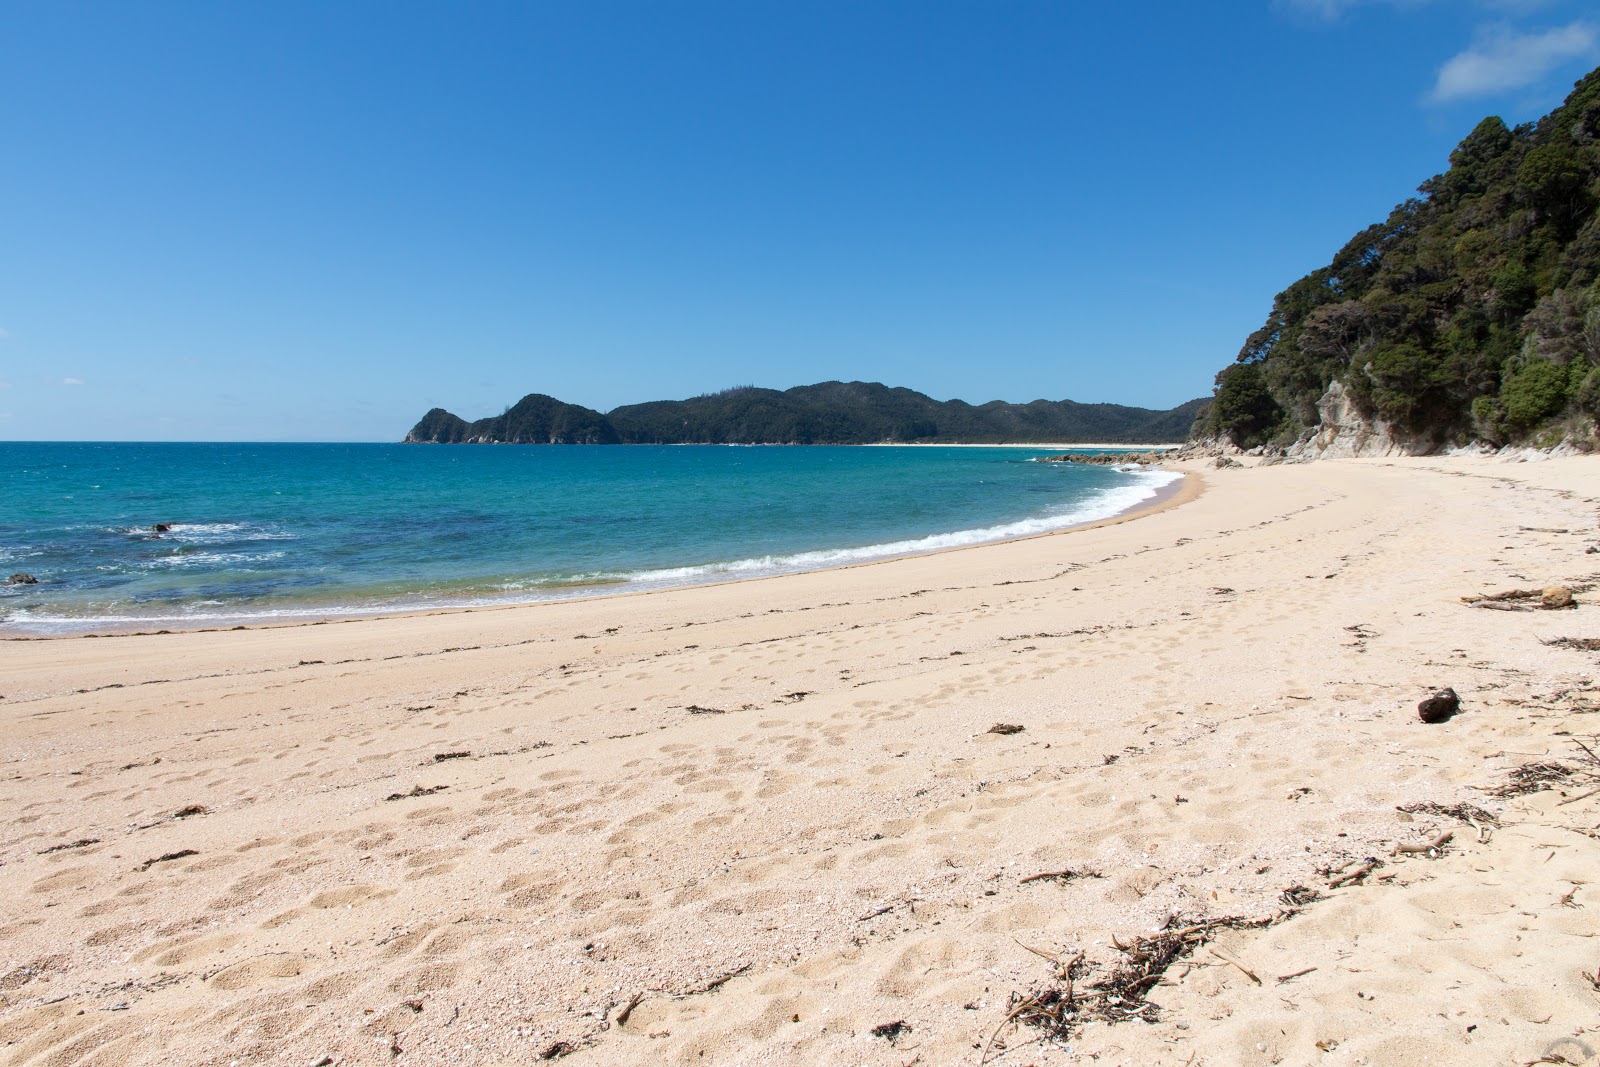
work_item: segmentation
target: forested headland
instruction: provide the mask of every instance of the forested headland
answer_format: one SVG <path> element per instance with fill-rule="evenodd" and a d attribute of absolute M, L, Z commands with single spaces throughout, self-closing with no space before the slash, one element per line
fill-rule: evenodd
<path fill-rule="evenodd" d="M 1599 68 L 1580 80 L 1564 104 L 1537 122 L 1511 127 L 1495 116 L 1483 119 L 1450 155 L 1448 171 L 1428 179 L 1384 220 L 1358 233 L 1324 265 L 1278 293 L 1265 323 L 1247 338 L 1235 362 L 1217 375 L 1215 398 L 1196 427 L 1200 436 L 1227 437 L 1240 446 L 1306 444 L 1338 412 L 1355 416 L 1408 451 L 1468 443 L 1553 445 L 1563 440 L 1592 448 L 1600 409 L 1600 79 Z"/>

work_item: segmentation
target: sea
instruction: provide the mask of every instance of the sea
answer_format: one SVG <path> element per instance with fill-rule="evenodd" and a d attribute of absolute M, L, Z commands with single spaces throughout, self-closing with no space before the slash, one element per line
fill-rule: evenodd
<path fill-rule="evenodd" d="M 1038 534 L 1103 519 L 1147 503 L 1179 476 L 1168 472 L 1035 461 L 1062 449 L 999 447 L 653 446 L 427 446 L 388 444 L 0 443 L 0 583 L 13 574 L 33 575 L 35 584 L 0 584 L 0 630 L 12 636 L 259 624 L 614 594 L 817 569 Z"/>

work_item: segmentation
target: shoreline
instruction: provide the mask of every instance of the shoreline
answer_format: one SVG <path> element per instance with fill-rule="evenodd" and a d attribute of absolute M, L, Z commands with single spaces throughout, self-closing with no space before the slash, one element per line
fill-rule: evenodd
<path fill-rule="evenodd" d="M 976 1063 L 983 1049 L 1042 1067 L 1097 1061 L 1184 1064 L 1532 1062 L 1566 1038 L 1596 1044 L 1593 923 L 1600 809 L 1590 757 L 1600 701 L 1593 670 L 1596 459 L 1518 464 L 1480 457 L 1403 457 L 1208 470 L 1139 514 L 1076 530 L 821 571 L 519 608 L 369 618 L 361 624 L 1 643 L 0 1028 L 10 1063 L 448 1062 L 484 1067 L 549 1058 L 604 1066 Z M 1096 1019 L 1097 984 L 1174 938 L 1173 952 L 1123 1013 Z M 1020 1001 L 1063 989 L 1055 961 L 1077 960 L 1060 1043 L 1011 1016 Z M 1575 609 L 1477 610 L 1463 596 L 1558 583 L 1578 592 Z M 1422 724 L 1416 703 L 1447 684 L 1462 703 L 1449 722 Z"/>
<path fill-rule="evenodd" d="M 390 610 L 358 610 L 323 614 L 289 615 L 270 621 L 251 621 L 251 616 L 230 616 L 202 625 L 186 625 L 178 618 L 161 618 L 123 625 L 44 634 L 11 633 L 0 620 L 0 641 L 43 641 L 161 635 L 312 626 L 538 607 L 544 605 L 643 596 L 689 588 L 710 587 L 769 580 L 794 574 L 823 573 L 1042 537 L 1046 537 L 1122 523 L 1197 499 L 1205 485 L 1197 472 L 1160 469 L 1166 473 L 1180 474 L 1179 479 L 1157 488 L 1153 497 L 1107 517 L 1035 533 L 868 558 L 823 566 L 661 585 L 646 588 L 605 592 L 605 585 L 591 586 L 595 591 L 532 599 L 508 599 L 504 602 L 445 604 L 434 607 L 401 607 Z"/>

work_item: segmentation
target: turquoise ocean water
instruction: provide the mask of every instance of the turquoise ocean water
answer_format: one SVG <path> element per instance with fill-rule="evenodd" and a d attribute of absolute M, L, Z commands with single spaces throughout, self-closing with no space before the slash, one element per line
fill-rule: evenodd
<path fill-rule="evenodd" d="M 227 625 L 622 592 L 803 570 L 1032 534 L 1107 517 L 1149 500 L 1176 475 L 1031 461 L 1054 450 L 1006 448 L 619 446 L 414 446 L 367 444 L 210 444 L 0 443 L 0 581 L 14 572 L 33 574 L 38 585 L 0 585 L 0 633 L 69 633 L 89 630 Z"/>

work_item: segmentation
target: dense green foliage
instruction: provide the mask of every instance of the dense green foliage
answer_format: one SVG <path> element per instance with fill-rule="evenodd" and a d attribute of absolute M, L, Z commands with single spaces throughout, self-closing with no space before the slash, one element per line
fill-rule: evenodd
<path fill-rule="evenodd" d="M 1217 375 L 1217 396 L 1196 429 L 1246 446 L 1271 441 L 1287 444 L 1318 422 L 1317 402 L 1333 382 L 1340 381 L 1362 414 L 1388 422 L 1396 433 L 1424 445 L 1477 438 L 1500 444 L 1553 430 L 1591 438 L 1600 405 L 1600 99 L 1600 69 L 1582 79 L 1563 105 L 1535 124 L 1509 128 L 1498 118 L 1485 118 L 1451 153 L 1449 170 L 1422 183 L 1417 196 L 1397 206 L 1386 221 L 1358 233 L 1331 260 L 1277 295 L 1266 323 L 1246 340 L 1236 363 Z"/>
<path fill-rule="evenodd" d="M 441 409 L 431 410 L 406 437 L 407 442 L 446 443 L 683 443 L 800 444 L 1060 442 L 1154 443 L 1183 441 L 1204 401 L 1197 400 L 1165 412 L 1117 405 L 1041 400 L 1019 405 L 995 401 L 977 407 L 958 400 L 940 402 L 912 390 L 859 382 L 827 382 L 780 391 L 745 386 L 681 401 L 662 401 L 620 407 L 606 414 L 560 402 L 540 394 L 530 395 L 499 417 L 468 423 Z"/>

